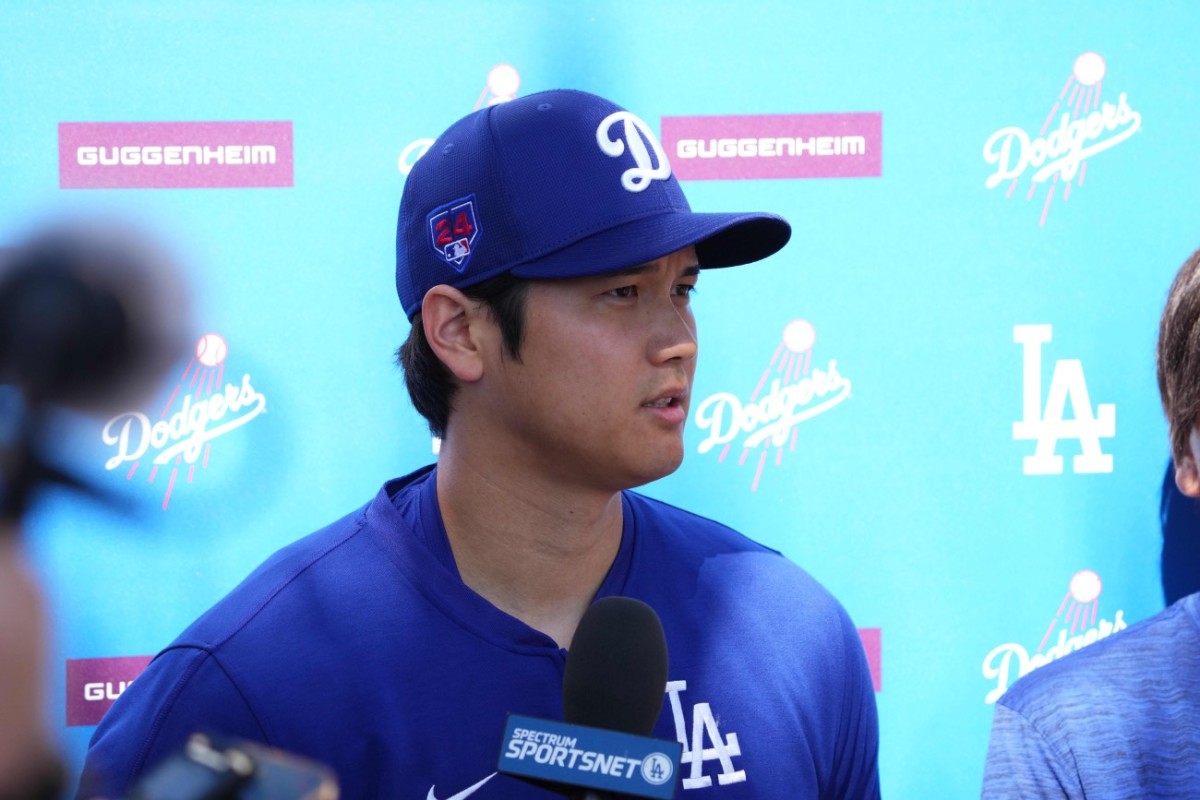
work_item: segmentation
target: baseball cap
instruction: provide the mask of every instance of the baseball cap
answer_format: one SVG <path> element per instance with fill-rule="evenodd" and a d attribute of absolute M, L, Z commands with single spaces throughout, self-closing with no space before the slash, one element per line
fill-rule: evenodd
<path fill-rule="evenodd" d="M 606 99 L 580 91 L 559 89 L 532 94 L 474 112 L 450 126 L 415 163 L 403 188 L 397 231 L 397 290 L 406 315 L 412 319 L 429 288 L 444 283 L 461 289 L 507 272 L 524 279 L 559 279 L 597 275 L 635 267 L 694 244 L 701 268 L 729 267 L 758 261 L 782 249 L 792 229 L 782 217 L 766 213 L 694 213 L 689 205 L 654 132 L 641 119 Z"/>

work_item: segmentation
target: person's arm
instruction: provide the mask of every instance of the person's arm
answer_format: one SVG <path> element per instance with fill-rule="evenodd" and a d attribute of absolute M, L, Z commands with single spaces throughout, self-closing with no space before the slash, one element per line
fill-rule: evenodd
<path fill-rule="evenodd" d="M 841 609 L 843 636 L 845 679 L 841 723 L 838 734 L 837 762 L 834 766 L 832 797 L 842 800 L 878 800 L 880 796 L 880 782 L 878 766 L 879 730 L 874 686 L 859 633 L 848 615 Z"/>
<path fill-rule="evenodd" d="M 984 772 L 981 800 L 1017 800 L 1024 798 L 1083 800 L 1084 794 L 1075 770 L 1063 760 L 1057 751 L 1023 715 L 997 702 L 993 721 Z"/>

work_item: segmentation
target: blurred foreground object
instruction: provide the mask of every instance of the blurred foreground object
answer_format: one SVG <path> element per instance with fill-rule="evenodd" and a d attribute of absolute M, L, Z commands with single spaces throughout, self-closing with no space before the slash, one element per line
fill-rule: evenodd
<path fill-rule="evenodd" d="M 168 366 L 185 354 L 190 340 L 188 304 L 176 266 L 148 237 L 121 221 L 95 219 L 50 225 L 8 251 L 0 264 L 0 382 L 16 390 L 21 401 L 0 406 L 9 442 L 0 441 L 0 478 L 5 488 L 0 515 L 18 521 L 36 489 L 48 483 L 62 483 L 84 489 L 83 485 L 45 463 L 42 456 L 54 434 L 46 413 L 57 407 L 99 416 L 140 401 L 156 387 Z"/>
<path fill-rule="evenodd" d="M 244 741 L 223 741 L 198 733 L 191 736 L 185 747 L 150 771 L 131 792 L 129 800 L 290 800 L 338 800 L 338 786 L 331 772 L 322 765 L 264 746 Z"/>
<path fill-rule="evenodd" d="M 43 712 L 44 697 L 46 609 L 42 592 L 26 563 L 14 532 L 0 530 L 0 797 L 24 800 L 49 799 L 57 796 L 65 784 L 63 769 L 52 747 Z M 10 524 L 0 520 L 0 529 Z"/>
<path fill-rule="evenodd" d="M 122 223 L 97 219 L 47 226 L 13 248 L 0 252 L 0 800 L 59 797 L 65 776 L 45 720 L 45 697 L 47 611 L 42 591 L 21 546 L 21 521 L 39 489 L 51 484 L 65 485 L 97 495 L 96 491 L 47 462 L 43 454 L 61 433 L 55 424 L 54 410 L 63 408 L 86 414 L 104 414 L 120 404 L 141 400 L 160 381 L 166 367 L 186 352 L 188 318 L 181 280 L 172 262 L 143 235 Z"/>

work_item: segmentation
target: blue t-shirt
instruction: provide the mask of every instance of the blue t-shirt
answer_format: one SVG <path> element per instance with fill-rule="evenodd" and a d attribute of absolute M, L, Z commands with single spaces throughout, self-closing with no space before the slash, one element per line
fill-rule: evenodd
<path fill-rule="evenodd" d="M 987 800 L 1015 798 L 1059 798 L 1099 800 L 1200 797 L 1200 595 L 1188 595 L 1161 613 L 1024 676 L 997 702 L 981 795 Z"/>
<path fill-rule="evenodd" d="M 562 678 L 567 654 L 551 638 L 492 606 L 459 579 L 436 501 L 434 470 L 427 468 L 385 485 L 365 508 L 277 552 L 158 656 L 107 713 L 92 739 L 79 796 L 118 796 L 143 772 L 178 748 L 190 732 L 202 729 L 265 743 L 330 765 L 338 776 L 344 798 L 433 799 L 553 798 L 559 796 L 495 772 L 507 713 L 562 719 Z M 625 492 L 622 546 L 597 596 L 622 595 L 641 599 L 659 612 L 670 653 L 665 703 L 653 736 L 681 741 L 684 751 L 676 797 L 771 798 L 874 798 L 879 796 L 877 765 L 878 729 L 872 682 L 856 627 L 834 598 L 796 565 L 722 525 L 631 492 Z"/>

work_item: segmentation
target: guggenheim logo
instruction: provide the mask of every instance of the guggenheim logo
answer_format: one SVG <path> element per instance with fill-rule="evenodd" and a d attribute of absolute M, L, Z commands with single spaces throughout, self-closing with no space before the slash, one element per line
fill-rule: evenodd
<path fill-rule="evenodd" d="M 294 186 L 292 122 L 288 121 L 260 122 L 64 122 L 59 124 L 60 189 L 252 188 Z"/>

